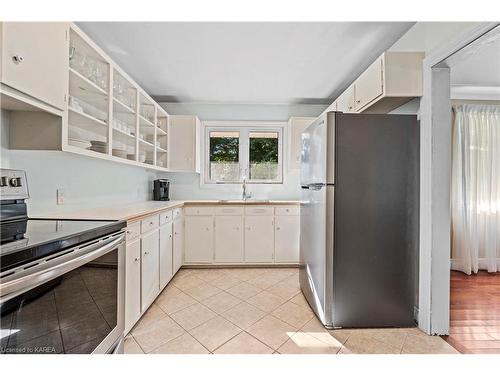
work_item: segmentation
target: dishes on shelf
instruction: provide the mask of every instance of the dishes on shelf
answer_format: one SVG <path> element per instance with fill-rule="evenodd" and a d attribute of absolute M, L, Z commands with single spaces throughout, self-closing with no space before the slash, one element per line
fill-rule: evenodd
<path fill-rule="evenodd" d="M 107 151 L 107 142 L 95 140 L 92 140 L 90 141 L 91 145 L 90 150 L 102 153 L 106 153 Z"/>
<path fill-rule="evenodd" d="M 123 149 L 112 148 L 112 155 L 115 156 L 123 158 L 127 158 L 127 151 Z"/>
<path fill-rule="evenodd" d="M 107 121 L 107 113 L 91 105 L 80 99 L 70 95 L 69 100 L 70 107 L 75 111 L 83 113 L 102 121 L 105 122 Z"/>
<path fill-rule="evenodd" d="M 78 147 L 84 149 L 88 149 L 90 146 L 91 148 L 91 143 L 87 141 L 75 138 L 68 138 L 68 144 L 72 146 Z"/>

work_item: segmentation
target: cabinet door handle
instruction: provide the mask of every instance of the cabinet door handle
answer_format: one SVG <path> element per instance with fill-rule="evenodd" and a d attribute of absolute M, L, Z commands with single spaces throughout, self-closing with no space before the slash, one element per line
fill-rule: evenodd
<path fill-rule="evenodd" d="M 22 56 L 18 55 L 14 55 L 12 58 L 15 63 L 17 64 L 21 64 L 24 60 L 24 58 Z"/>
<path fill-rule="evenodd" d="M 136 262 L 139 262 L 140 260 L 140 258 L 134 258 L 135 263 Z"/>
<path fill-rule="evenodd" d="M 150 252 L 146 251 L 145 250 L 144 255 L 148 255 L 149 253 Z"/>
<path fill-rule="evenodd" d="M 149 224 L 150 226 L 154 225 L 154 222 L 150 222 Z"/>
<path fill-rule="evenodd" d="M 132 231 L 128 230 L 127 229 L 126 234 L 130 234 L 129 235 L 132 233 L 130 232 Z"/>
<path fill-rule="evenodd" d="M 276 227 L 276 230 L 280 230 L 280 227 Z"/>
<path fill-rule="evenodd" d="M 206 231 L 209 231 L 209 229 L 210 228 L 206 227 Z"/>
<path fill-rule="evenodd" d="M 172 234 L 170 234 L 169 236 L 170 240 L 172 238 Z"/>
<path fill-rule="evenodd" d="M 356 104 L 357 102 L 358 104 L 362 101 L 360 100 L 356 100 Z"/>

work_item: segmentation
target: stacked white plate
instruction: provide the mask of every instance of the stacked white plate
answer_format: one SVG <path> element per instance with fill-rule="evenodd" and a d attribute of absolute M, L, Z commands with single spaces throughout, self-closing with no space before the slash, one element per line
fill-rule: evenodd
<path fill-rule="evenodd" d="M 102 153 L 106 153 L 107 149 L 107 143 L 103 141 L 92 140 L 91 142 L 90 140 L 91 145 L 90 150 Z"/>
<path fill-rule="evenodd" d="M 123 158 L 126 158 L 127 156 L 127 151 L 123 149 L 119 149 L 113 148 L 112 151 L 112 155 L 115 156 Z"/>
<path fill-rule="evenodd" d="M 75 138 L 68 138 L 68 144 L 73 146 L 85 149 L 88 149 L 90 146 L 91 148 L 91 143 L 87 141 Z"/>

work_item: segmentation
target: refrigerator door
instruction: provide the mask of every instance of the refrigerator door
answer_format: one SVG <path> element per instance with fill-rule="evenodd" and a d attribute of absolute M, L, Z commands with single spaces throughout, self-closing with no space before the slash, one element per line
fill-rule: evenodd
<path fill-rule="evenodd" d="M 419 134 L 416 116 L 404 115 L 362 115 L 337 114 L 336 125 L 335 243 L 333 266 L 334 300 L 333 305 L 334 325 L 342 327 L 408 327 L 414 324 L 413 316 L 417 291 L 416 284 L 418 257 L 418 218 Z"/>
<path fill-rule="evenodd" d="M 301 164 L 300 175 L 300 180 L 301 186 L 306 186 L 313 184 L 326 183 L 326 175 L 327 131 L 327 115 L 322 115 L 311 124 L 302 134 Z"/>
<path fill-rule="evenodd" d="M 332 286 L 331 267 L 333 244 L 333 222 L 333 209 L 331 205 L 333 201 L 333 186 L 317 185 L 311 185 L 302 188 L 300 231 L 300 282 L 301 288 L 308 302 L 318 317 L 325 326 L 331 326 L 332 322 L 331 314 Z"/>

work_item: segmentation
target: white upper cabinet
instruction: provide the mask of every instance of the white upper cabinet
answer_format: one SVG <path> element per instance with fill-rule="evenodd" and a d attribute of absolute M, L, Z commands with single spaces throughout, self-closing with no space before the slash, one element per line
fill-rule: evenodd
<path fill-rule="evenodd" d="M 68 51 L 69 45 L 68 36 L 69 24 L 53 22 L 5 22 L 0 24 L 1 48 L 2 59 L 1 68 L 1 82 L 21 92 L 61 110 L 67 105 L 65 100 L 68 87 Z"/>
<path fill-rule="evenodd" d="M 315 118 L 307 117 L 290 117 L 288 124 L 289 143 L 288 152 L 288 169 L 293 170 L 300 169 L 300 164 L 301 146 L 302 148 L 301 139 L 301 135 L 304 130 L 313 122 Z"/>
<path fill-rule="evenodd" d="M 383 69 L 382 58 L 378 58 L 367 70 L 366 69 L 356 81 L 355 86 L 355 109 L 358 110 L 362 108 L 383 94 Z"/>
<path fill-rule="evenodd" d="M 340 95 L 336 101 L 337 105 L 337 111 L 347 113 L 354 113 L 355 111 L 355 102 L 354 89 L 354 85 L 352 85 L 347 89 Z"/>
<path fill-rule="evenodd" d="M 422 62 L 424 57 L 424 53 L 416 52 L 385 52 L 370 65 L 356 80 L 353 84 L 340 95 L 334 103 L 337 103 L 337 110 L 346 113 L 387 113 L 407 102 L 413 98 L 422 96 Z"/>
<path fill-rule="evenodd" d="M 74 23 L 16 23 L 0 22 L 1 58 L 0 76 L 2 84 L 1 107 L 15 112 L 10 121 L 10 145 L 11 149 L 36 150 L 59 150 L 156 170 L 166 171 L 168 166 L 169 142 L 168 129 L 168 114 L 123 70 Z M 39 137 L 30 137 L 34 130 L 38 133 Z"/>
<path fill-rule="evenodd" d="M 184 116 L 179 115 L 169 116 L 168 131 L 168 151 L 169 155 L 168 164 L 168 169 L 174 171 L 200 172 L 200 132 L 201 124 L 199 119 L 195 116 L 188 115 Z"/>

